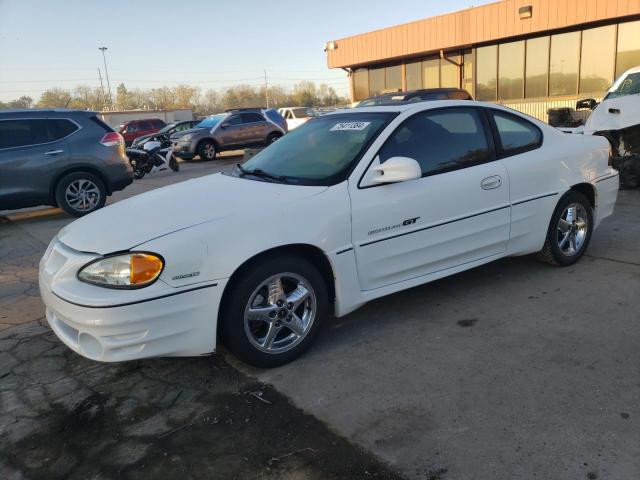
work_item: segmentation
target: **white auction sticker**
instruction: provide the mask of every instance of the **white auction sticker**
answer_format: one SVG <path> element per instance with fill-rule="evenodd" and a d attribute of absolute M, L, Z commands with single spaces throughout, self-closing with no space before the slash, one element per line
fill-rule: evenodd
<path fill-rule="evenodd" d="M 341 122 L 343 123 L 338 123 L 331 128 L 330 131 L 360 131 L 365 129 L 372 122 Z"/>

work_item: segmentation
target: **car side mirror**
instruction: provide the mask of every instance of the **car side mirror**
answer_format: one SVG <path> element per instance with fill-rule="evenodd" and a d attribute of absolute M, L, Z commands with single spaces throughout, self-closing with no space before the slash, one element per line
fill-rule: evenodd
<path fill-rule="evenodd" d="M 589 110 L 593 110 L 597 105 L 597 101 L 592 98 L 588 98 L 590 99 L 586 99 L 578 100 L 576 103 L 576 110 L 582 110 L 586 109 Z"/>
<path fill-rule="evenodd" d="M 220 126 L 220 128 L 225 129 L 230 126 L 229 125 L 228 123 L 222 123 Z"/>
<path fill-rule="evenodd" d="M 422 174 L 420 166 L 416 160 L 408 157 L 392 157 L 384 162 L 371 168 L 372 175 L 368 179 L 371 184 L 381 184 L 402 182 L 421 178 Z"/>

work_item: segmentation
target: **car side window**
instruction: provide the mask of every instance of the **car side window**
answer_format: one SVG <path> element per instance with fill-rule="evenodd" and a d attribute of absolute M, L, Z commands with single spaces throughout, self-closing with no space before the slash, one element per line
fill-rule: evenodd
<path fill-rule="evenodd" d="M 417 161 L 421 168 L 423 177 L 468 167 L 490 161 L 493 157 L 481 117 L 477 109 L 456 107 L 452 108 L 425 111 L 414 115 L 405 121 L 392 133 L 378 153 L 381 163 L 393 157 L 408 157 Z"/>
<path fill-rule="evenodd" d="M 243 123 L 241 116 L 238 114 L 239 115 L 234 115 L 228 118 L 224 123 L 226 123 L 229 125 L 238 125 Z"/>
<path fill-rule="evenodd" d="M 67 119 L 48 119 L 51 141 L 55 141 L 59 140 L 68 136 L 79 129 L 78 125 L 71 121 Z"/>
<path fill-rule="evenodd" d="M 47 120 L 43 119 L 36 119 L 28 120 L 6 120 L 0 121 L 0 148 L 12 148 L 47 143 L 52 141 L 49 132 L 47 125 Z"/>
<path fill-rule="evenodd" d="M 538 148 L 542 142 L 542 132 L 534 125 L 526 120 L 506 112 L 491 110 L 501 145 L 502 154 L 511 155 Z"/>
<path fill-rule="evenodd" d="M 259 114 L 257 113 L 243 113 L 242 115 L 241 113 L 243 123 L 249 123 L 264 122 L 264 118 Z"/>

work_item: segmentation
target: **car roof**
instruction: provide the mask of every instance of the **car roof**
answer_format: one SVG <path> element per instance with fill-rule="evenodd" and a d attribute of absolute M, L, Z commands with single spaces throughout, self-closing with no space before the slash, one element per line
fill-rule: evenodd
<path fill-rule="evenodd" d="M 409 103 L 405 103 L 394 105 L 388 105 L 342 109 L 327 113 L 322 117 L 338 114 L 353 114 L 371 112 L 386 112 L 401 113 L 407 111 L 419 111 L 443 108 L 444 107 L 486 107 L 501 110 L 531 119 L 531 121 L 540 122 L 534 118 L 512 109 L 495 103 L 472 100 L 440 100 L 436 101 L 428 100 Z"/>
<path fill-rule="evenodd" d="M 8 115 L 13 116 L 17 115 L 26 116 L 41 116 L 44 114 L 80 114 L 90 116 L 96 115 L 98 113 L 90 110 L 72 109 L 65 109 L 43 108 L 34 108 L 30 109 L 15 109 L 1 110 L 0 115 Z"/>

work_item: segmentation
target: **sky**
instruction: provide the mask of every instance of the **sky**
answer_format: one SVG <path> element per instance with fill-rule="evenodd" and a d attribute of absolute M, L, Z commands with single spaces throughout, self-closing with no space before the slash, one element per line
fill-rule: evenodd
<path fill-rule="evenodd" d="M 0 102 L 28 95 L 37 100 L 41 92 L 54 86 L 71 89 L 80 84 L 99 88 L 98 67 L 104 72 L 102 54 L 97 47 L 107 46 L 106 57 L 112 93 L 120 82 L 130 88 L 154 88 L 185 83 L 200 87 L 203 91 L 212 88 L 218 89 L 238 84 L 263 85 L 265 69 L 268 82 L 289 87 L 303 79 L 331 85 L 341 96 L 349 93 L 345 71 L 327 69 L 323 44 L 327 41 L 470 7 L 470 0 L 319 0 L 315 1 L 291 0 L 107 0 L 0 0 Z M 477 5 L 489 2 L 476 0 Z"/>

